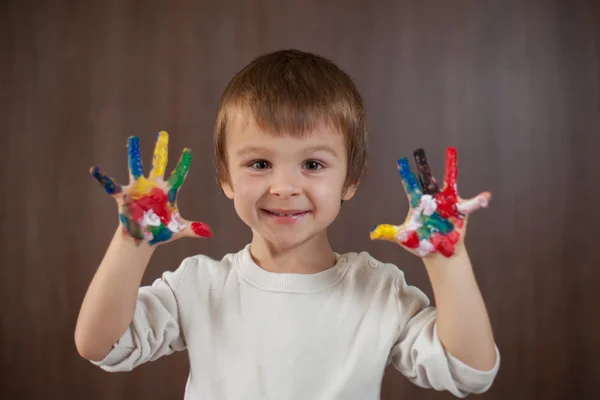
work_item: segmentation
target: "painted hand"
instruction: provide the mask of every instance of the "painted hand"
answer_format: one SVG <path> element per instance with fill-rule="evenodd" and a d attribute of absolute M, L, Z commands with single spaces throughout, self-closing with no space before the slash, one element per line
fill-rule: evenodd
<path fill-rule="evenodd" d="M 183 237 L 197 237 L 208 238 L 212 236 L 211 228 L 207 225 L 199 222 L 189 222 L 182 218 L 178 210 L 176 202 L 178 193 L 187 175 L 192 157 L 191 149 L 184 149 L 181 158 L 167 182 L 163 179 L 168 160 L 168 143 L 169 137 L 167 132 L 162 131 L 157 136 L 153 159 L 153 166 L 148 178 L 143 177 L 143 172 L 139 146 L 139 139 L 133 136 L 128 139 L 128 160 L 130 175 L 130 183 L 126 186 L 122 186 L 106 175 L 97 167 L 91 167 L 90 173 L 118 203 L 120 223 L 124 231 L 138 243 L 145 241 L 152 245 L 162 244 Z"/>
<path fill-rule="evenodd" d="M 455 148 L 448 148 L 446 154 L 446 167 L 443 187 L 440 189 L 435 179 L 432 175 L 423 150 L 419 149 L 413 153 L 418 167 L 419 175 L 418 181 L 411 170 L 407 158 L 401 158 L 398 162 L 398 170 L 410 203 L 410 208 L 405 222 L 400 226 L 381 224 L 374 227 L 369 235 L 372 240 L 384 240 L 396 242 L 414 254 L 423 257 L 438 252 L 447 257 L 453 256 L 457 244 L 461 244 L 466 233 L 466 224 L 468 215 L 482 207 L 486 207 L 491 198 L 490 192 L 484 192 L 468 200 L 464 200 L 459 197 L 457 187 L 457 153 Z"/>

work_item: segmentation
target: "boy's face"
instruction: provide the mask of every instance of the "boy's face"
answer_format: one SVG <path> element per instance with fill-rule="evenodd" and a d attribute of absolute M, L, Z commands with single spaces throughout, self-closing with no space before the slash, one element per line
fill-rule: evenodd
<path fill-rule="evenodd" d="M 277 248 L 282 249 L 294 247 L 320 236 L 325 237 L 326 228 L 333 222 L 339 211 L 342 200 L 348 200 L 353 197 L 356 187 L 352 186 L 342 193 L 347 170 L 347 159 L 344 137 L 325 124 L 321 125 L 309 135 L 299 138 L 284 134 L 277 136 L 261 129 L 252 118 L 235 118 L 227 133 L 227 148 L 228 166 L 231 185 L 226 184 L 222 186 L 227 197 L 233 200 L 236 211 L 242 220 L 252 229 L 253 233 Z"/>

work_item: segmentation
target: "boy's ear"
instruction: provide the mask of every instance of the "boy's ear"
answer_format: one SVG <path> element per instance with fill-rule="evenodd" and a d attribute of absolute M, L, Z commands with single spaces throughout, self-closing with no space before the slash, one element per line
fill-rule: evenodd
<path fill-rule="evenodd" d="M 228 198 L 232 201 L 234 197 L 234 193 L 230 183 L 222 182 L 221 183 L 221 187 L 223 191 L 223 192 L 226 196 Z"/>
<path fill-rule="evenodd" d="M 354 184 L 352 184 L 346 188 L 346 189 L 342 197 L 342 201 L 347 201 L 351 199 L 355 194 L 358 187 L 358 183 Z"/>

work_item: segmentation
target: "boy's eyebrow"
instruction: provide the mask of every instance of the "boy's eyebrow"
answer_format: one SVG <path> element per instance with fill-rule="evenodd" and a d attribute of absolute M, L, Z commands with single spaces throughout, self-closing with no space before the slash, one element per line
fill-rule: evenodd
<path fill-rule="evenodd" d="M 246 154 L 259 153 L 267 153 L 271 152 L 268 149 L 260 147 L 252 146 L 247 146 L 240 149 L 236 152 L 236 156 L 240 157 L 246 155 Z"/>
<path fill-rule="evenodd" d="M 334 149 L 326 145 L 314 145 L 316 146 L 312 146 L 305 149 L 304 150 L 305 153 L 311 153 L 321 151 L 327 152 L 337 157 L 337 154 Z"/>
<path fill-rule="evenodd" d="M 268 154 L 272 152 L 268 149 L 263 147 L 252 146 L 248 146 L 240 149 L 236 152 L 236 156 L 241 157 L 247 154 L 259 153 L 264 154 Z M 337 154 L 334 149 L 326 145 L 315 145 L 307 148 L 303 150 L 303 153 L 312 153 L 316 152 L 321 151 L 327 152 L 337 157 Z"/>

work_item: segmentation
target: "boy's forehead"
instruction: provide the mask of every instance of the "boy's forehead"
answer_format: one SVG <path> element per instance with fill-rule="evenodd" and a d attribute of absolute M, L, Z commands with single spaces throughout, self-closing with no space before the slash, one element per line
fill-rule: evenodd
<path fill-rule="evenodd" d="M 314 127 L 303 132 L 277 132 L 259 124 L 253 116 L 245 113 L 236 115 L 231 122 L 227 130 L 227 145 L 231 150 L 251 144 L 260 145 L 276 144 L 278 142 L 295 142 L 296 145 L 304 145 L 308 146 L 319 145 L 328 145 L 334 148 L 340 146 L 344 146 L 343 136 L 332 126 L 324 121 L 315 124 Z"/>

